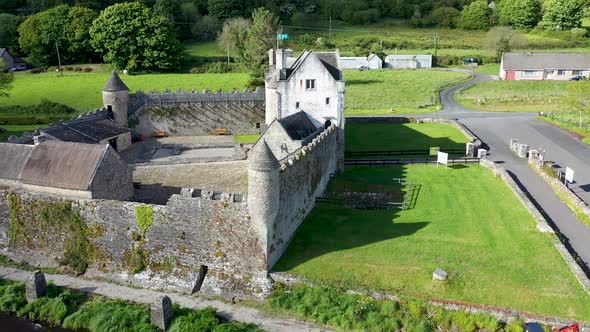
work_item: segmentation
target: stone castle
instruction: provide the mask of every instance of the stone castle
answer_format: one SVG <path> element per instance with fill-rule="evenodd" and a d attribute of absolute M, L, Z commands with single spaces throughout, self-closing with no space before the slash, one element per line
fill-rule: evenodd
<path fill-rule="evenodd" d="M 13 259 L 40 266 L 68 266 L 76 272 L 140 286 L 188 292 L 199 292 L 233 297 L 264 296 L 272 285 L 269 272 L 282 255 L 295 232 L 325 190 L 332 175 L 343 169 L 344 151 L 344 88 L 339 53 L 305 51 L 295 58 L 290 50 L 270 50 L 270 71 L 266 74 L 265 90 L 224 93 L 172 92 L 132 93 L 115 72 L 103 89 L 104 108 L 72 120 L 64 121 L 0 145 L 0 184 L 2 191 L 0 202 L 0 253 Z M 170 187 L 164 204 L 148 204 L 138 198 L 138 169 L 152 169 L 135 163 L 127 155 L 148 151 L 142 139 L 156 131 L 164 131 L 183 140 L 213 133 L 218 127 L 234 133 L 262 133 L 254 146 L 241 146 L 248 155 L 248 160 L 231 162 L 238 169 L 242 168 L 247 182 L 247 192 L 233 193 L 206 187 L 208 178 L 223 178 L 224 164 L 191 163 L 165 168 L 161 176 L 173 174 L 183 167 L 191 167 L 185 178 L 200 186 Z M 198 177 L 192 170 L 207 166 L 221 173 Z M 162 146 L 162 140 L 152 139 L 149 148 Z"/>

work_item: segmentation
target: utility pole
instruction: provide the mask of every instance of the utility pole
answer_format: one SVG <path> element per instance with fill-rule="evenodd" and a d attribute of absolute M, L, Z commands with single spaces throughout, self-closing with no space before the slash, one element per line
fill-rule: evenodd
<path fill-rule="evenodd" d="M 230 52 L 229 43 L 227 46 L 227 63 L 229 67 L 230 61 Z"/>
<path fill-rule="evenodd" d="M 277 31 L 277 37 L 276 35 L 277 41 L 277 46 L 276 50 L 279 50 L 280 44 L 280 35 L 282 32 L 282 28 L 279 24 L 279 27 Z"/>
<path fill-rule="evenodd" d="M 60 57 L 58 45 L 57 40 L 55 43 L 58 59 L 58 69 L 60 73 L 60 76 L 63 76 L 63 73 L 61 63 L 61 59 Z"/>
<path fill-rule="evenodd" d="M 332 18 L 330 15 L 329 20 L 329 38 L 331 38 L 332 26 Z"/>
<path fill-rule="evenodd" d="M 439 37 L 438 33 L 434 33 L 434 37 L 432 38 L 434 38 L 435 48 L 434 56 L 436 57 L 437 56 L 438 46 Z"/>

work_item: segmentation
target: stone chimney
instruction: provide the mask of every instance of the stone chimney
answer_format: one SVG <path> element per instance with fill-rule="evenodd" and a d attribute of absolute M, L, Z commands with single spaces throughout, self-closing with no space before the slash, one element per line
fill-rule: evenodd
<path fill-rule="evenodd" d="M 275 56 L 276 64 L 276 70 L 280 70 L 284 69 L 288 67 L 287 62 L 288 57 L 291 57 L 293 53 L 293 50 L 287 49 L 278 49 L 276 53 L 276 58 Z"/>
<path fill-rule="evenodd" d="M 269 64 L 271 67 L 276 65 L 275 54 L 275 53 L 274 49 L 270 49 L 268 53 L 269 57 Z"/>

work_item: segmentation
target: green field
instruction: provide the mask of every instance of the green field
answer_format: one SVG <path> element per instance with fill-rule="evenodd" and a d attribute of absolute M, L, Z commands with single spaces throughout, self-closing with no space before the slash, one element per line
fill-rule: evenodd
<path fill-rule="evenodd" d="M 223 57 L 227 55 L 225 51 L 220 48 L 217 42 L 195 42 L 184 44 L 184 48 L 187 55 L 194 58 L 203 57 Z"/>
<path fill-rule="evenodd" d="M 463 149 L 468 140 L 464 135 L 451 125 L 430 123 L 411 123 L 409 124 L 347 124 L 345 133 L 346 151 L 376 151 L 399 150 L 413 150 L 428 149 L 431 147 L 440 147 L 442 150 L 447 149 Z"/>
<path fill-rule="evenodd" d="M 562 97 L 566 95 L 566 87 L 572 82 L 540 81 L 489 81 L 476 84 L 462 91 L 455 95 L 457 101 L 467 108 L 489 111 L 554 111 L 562 109 L 559 104 Z M 477 99 L 481 99 L 482 103 L 478 106 Z"/>
<path fill-rule="evenodd" d="M 240 144 L 240 143 L 245 144 L 250 143 L 254 143 L 260 138 L 260 134 L 238 134 L 234 136 L 235 141 Z"/>
<path fill-rule="evenodd" d="M 343 75 L 346 82 L 346 115 L 406 114 L 427 113 L 436 111 L 434 106 L 425 107 L 418 109 L 418 107 L 432 102 L 435 88 L 453 81 L 468 77 L 466 73 L 435 70 L 405 70 L 401 71 L 387 70 L 372 70 L 370 71 L 345 71 Z"/>
<path fill-rule="evenodd" d="M 484 64 L 477 67 L 473 68 L 475 72 L 476 72 L 488 75 L 493 75 L 498 76 L 499 74 L 500 68 L 500 64 L 492 63 L 494 64 Z"/>
<path fill-rule="evenodd" d="M 101 90 L 109 77 L 110 73 L 72 73 L 66 72 L 62 78 L 55 73 L 32 74 L 27 72 L 15 74 L 15 81 L 9 97 L 0 97 L 0 105 L 30 105 L 39 103 L 43 98 L 70 106 L 81 112 L 92 110 L 102 106 Z M 154 89 L 162 90 L 167 89 L 175 92 L 179 87 L 189 91 L 194 88 L 199 91 L 209 88 L 214 91 L 221 89 L 228 91 L 234 88 L 241 90 L 246 86 L 249 78 L 248 74 L 236 73 L 228 74 L 151 74 L 122 76 L 123 80 L 133 93 L 139 89 L 148 92 Z"/>

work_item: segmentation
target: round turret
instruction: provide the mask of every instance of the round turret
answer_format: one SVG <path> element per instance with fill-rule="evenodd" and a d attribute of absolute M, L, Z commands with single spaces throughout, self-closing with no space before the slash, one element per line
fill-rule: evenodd
<path fill-rule="evenodd" d="M 125 83 L 121 80 L 116 71 L 113 71 L 109 79 L 105 85 L 102 92 L 104 107 L 113 112 L 113 117 L 116 123 L 127 128 L 128 120 L 128 109 L 130 97 L 129 90 Z"/>
<path fill-rule="evenodd" d="M 276 260 L 270 252 L 273 236 L 273 227 L 279 210 L 280 194 L 280 164 L 265 141 L 262 139 L 253 147 L 248 164 L 248 209 L 254 229 L 258 235 L 264 251 L 267 255 L 267 264 L 271 265 Z"/>

